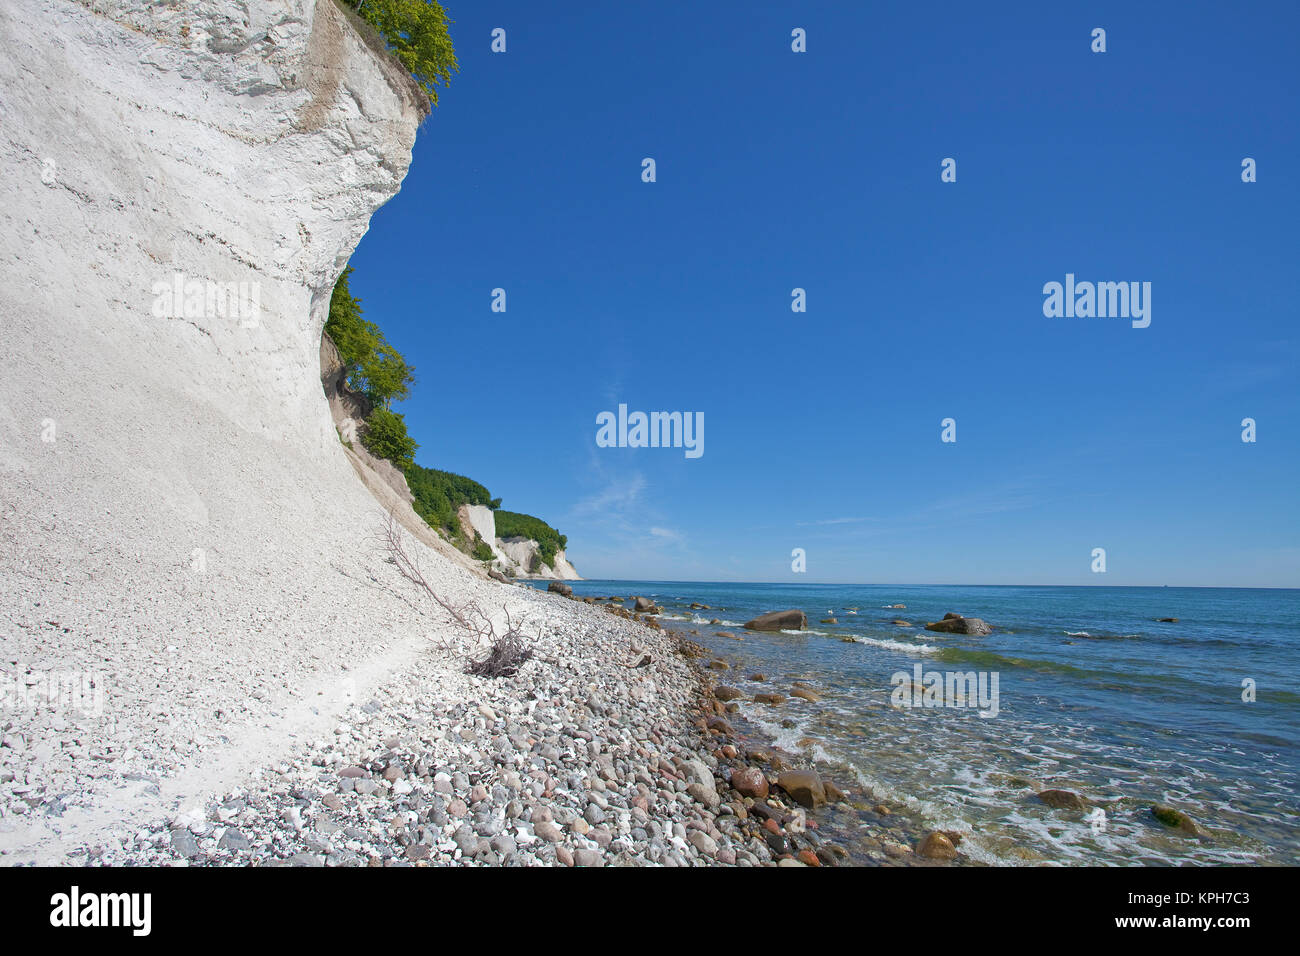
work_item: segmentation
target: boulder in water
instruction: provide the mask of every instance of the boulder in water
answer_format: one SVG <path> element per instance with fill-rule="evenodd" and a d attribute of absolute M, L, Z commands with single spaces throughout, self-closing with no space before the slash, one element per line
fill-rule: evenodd
<path fill-rule="evenodd" d="M 1063 809 L 1082 810 L 1088 808 L 1089 800 L 1071 791 L 1060 789 L 1046 789 L 1037 794 L 1040 800 L 1055 809 Z"/>
<path fill-rule="evenodd" d="M 1189 816 L 1183 812 L 1166 805 L 1155 805 L 1150 808 L 1153 816 L 1162 824 L 1192 836 L 1200 837 L 1205 835 L 1204 830 Z"/>
<path fill-rule="evenodd" d="M 800 630 L 806 627 L 807 620 L 804 612 L 797 609 L 766 613 L 744 624 L 745 629 L 761 631 Z"/>
<path fill-rule="evenodd" d="M 915 851 L 917 855 L 931 859 L 944 860 L 955 860 L 958 854 L 956 847 L 952 841 L 945 833 L 938 831 L 933 831 L 928 834 L 917 844 Z"/>
<path fill-rule="evenodd" d="M 944 616 L 943 620 L 926 624 L 926 629 L 936 632 L 982 636 L 992 633 L 992 627 L 980 618 L 969 618 L 950 612 Z"/>
<path fill-rule="evenodd" d="M 813 770 L 789 770 L 780 774 L 776 784 L 799 804 L 808 808 L 814 808 L 825 805 L 827 801 L 824 786 L 819 775 Z"/>

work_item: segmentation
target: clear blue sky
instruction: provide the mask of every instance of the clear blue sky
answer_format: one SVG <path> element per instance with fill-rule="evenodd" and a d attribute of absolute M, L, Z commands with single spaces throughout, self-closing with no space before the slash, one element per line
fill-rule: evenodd
<path fill-rule="evenodd" d="M 448 3 L 461 70 L 420 132 L 403 191 L 376 215 L 354 258 L 353 293 L 418 370 L 414 397 L 402 405 L 423 463 L 475 477 L 512 509 L 541 516 L 569 536 L 569 555 L 585 577 L 832 582 L 1300 586 L 1300 384 L 1300 229 L 1298 4 L 1170 3 L 858 4 L 840 3 Z M 703 412 L 706 453 L 691 461 L 678 449 L 597 448 L 596 415 L 623 402 L 631 409 Z M 1044 318 L 1042 286 L 1069 273 L 1081 280 L 1152 282 L 1151 327 L 1136 330 L 1123 318 Z M 1107 29 L 1107 53 L 1090 52 L 1092 28 Z M 807 289 L 808 312 L 791 313 L 792 288 Z M 507 30 L 507 53 L 489 51 L 492 28 Z M 1241 182 L 1242 158 L 1258 161 L 1258 183 Z M 943 158 L 957 159 L 957 183 L 939 181 Z M 1107 549 L 1107 574 L 1090 572 L 1094 547 Z M 806 29 L 808 53 L 790 51 L 792 28 Z M 657 183 L 641 182 L 642 157 L 657 160 Z M 807 574 L 790 572 L 794 547 L 807 550 Z M 939 441 L 943 418 L 957 420 L 957 443 Z M 1242 418 L 1257 420 L 1258 442 L 1241 442 Z M 489 310 L 495 287 L 507 290 L 507 312 Z"/>

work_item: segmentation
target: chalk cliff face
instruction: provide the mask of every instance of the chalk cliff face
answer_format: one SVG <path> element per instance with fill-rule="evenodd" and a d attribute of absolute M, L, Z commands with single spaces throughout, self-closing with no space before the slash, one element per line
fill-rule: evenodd
<path fill-rule="evenodd" d="M 36 798 L 78 775 L 166 773 L 187 762 L 201 768 L 212 715 L 258 728 L 285 709 L 272 703 L 305 688 L 310 673 L 365 656 L 381 620 L 386 640 L 424 639 L 428 618 L 364 585 L 375 556 L 366 549 L 384 509 L 341 446 L 319 378 L 321 334 L 334 282 L 378 207 L 399 189 L 426 106 L 402 70 L 369 46 L 332 0 L 6 0 L 0 7 L 0 323 L 4 360 L 0 389 L 0 678 L 16 668 L 102 671 L 106 715 L 78 730 L 75 715 L 55 725 L 33 712 L 8 729 L 0 758 Z M 488 603 L 495 584 L 472 576 L 454 554 L 428 571 L 449 594 Z"/>
<path fill-rule="evenodd" d="M 550 580 L 581 580 L 575 568 L 568 562 L 564 551 L 557 551 L 552 567 L 541 565 L 537 571 L 529 572 L 539 548 L 538 542 L 520 537 L 513 537 L 508 539 L 497 539 L 497 546 L 503 552 L 518 576 L 539 578 Z"/>
<path fill-rule="evenodd" d="M 154 470 L 128 436 L 164 430 L 169 424 L 164 405 L 202 407 L 194 421 L 315 458 L 338 441 L 321 395 L 316 363 L 332 284 L 367 226 L 371 212 L 396 192 L 408 166 L 421 108 L 402 73 L 366 49 L 333 1 L 281 0 L 252 3 L 206 0 L 161 6 L 145 0 L 101 0 L 91 3 L 15 0 L 0 9 L 0 83 L 4 91 L 0 153 L 9 172 L 0 183 L 1 258 L 17 283 L 0 290 L 10 364 L 45 371 L 23 387 L 6 386 L 0 451 L 10 472 L 48 467 L 29 443 L 33 421 L 51 420 L 71 438 L 79 423 L 66 404 L 68 381 L 98 382 L 97 416 L 106 428 L 94 438 L 155 475 L 181 466 L 172 453 Z M 202 514 L 198 489 L 185 477 L 172 494 L 191 516 Z M 141 412 L 146 403 L 157 417 L 151 427 Z M 183 302 L 172 295 L 179 275 Z"/>

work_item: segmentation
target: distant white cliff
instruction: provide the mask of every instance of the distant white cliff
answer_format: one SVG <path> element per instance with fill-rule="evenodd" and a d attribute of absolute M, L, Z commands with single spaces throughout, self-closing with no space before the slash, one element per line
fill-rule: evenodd
<path fill-rule="evenodd" d="M 581 580 L 580 575 L 568 560 L 563 550 L 557 551 L 550 568 L 536 560 L 541 547 L 537 541 L 523 537 L 499 538 L 496 533 L 494 511 L 481 505 L 463 505 L 458 514 L 463 525 L 468 524 L 493 551 L 494 558 L 493 565 L 505 574 L 518 577 L 530 577 L 551 580 Z"/>

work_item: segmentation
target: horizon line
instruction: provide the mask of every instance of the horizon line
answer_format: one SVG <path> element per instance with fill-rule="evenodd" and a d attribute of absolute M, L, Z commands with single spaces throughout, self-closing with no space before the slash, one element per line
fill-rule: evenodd
<path fill-rule="evenodd" d="M 639 578 L 582 578 L 565 581 L 553 578 L 521 577 L 517 581 L 538 582 L 584 583 L 593 582 L 676 584 L 737 584 L 791 586 L 891 587 L 1044 587 L 1111 588 L 1238 590 L 1300 590 L 1300 586 L 1294 587 L 1261 585 L 1253 586 L 1231 585 L 1142 585 L 1128 584 L 1096 585 L 1031 583 L 1023 584 L 968 583 L 909 583 L 893 582 L 875 583 L 853 582 L 839 582 L 731 580 L 690 580 Z"/>

